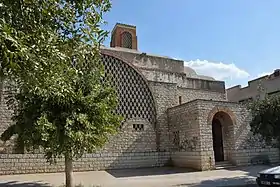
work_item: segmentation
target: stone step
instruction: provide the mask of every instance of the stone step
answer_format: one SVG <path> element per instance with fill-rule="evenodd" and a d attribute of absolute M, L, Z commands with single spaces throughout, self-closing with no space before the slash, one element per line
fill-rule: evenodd
<path fill-rule="evenodd" d="M 235 166 L 231 164 L 231 163 L 227 161 L 223 161 L 221 162 L 216 162 L 216 164 L 215 164 L 217 171 L 218 169 L 222 169 L 231 168 Z"/>

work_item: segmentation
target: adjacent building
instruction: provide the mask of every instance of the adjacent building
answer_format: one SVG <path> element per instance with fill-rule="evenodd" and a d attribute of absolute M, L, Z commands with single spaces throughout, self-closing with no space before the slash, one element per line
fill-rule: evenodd
<path fill-rule="evenodd" d="M 248 82 L 248 86 L 244 87 L 241 87 L 241 85 L 238 85 L 227 89 L 226 91 L 227 95 L 227 99 L 230 101 L 243 103 L 244 102 L 250 101 L 268 96 L 280 95 L 280 69 L 276 69 L 272 74 L 260 77 L 260 78 L 255 79 Z"/>

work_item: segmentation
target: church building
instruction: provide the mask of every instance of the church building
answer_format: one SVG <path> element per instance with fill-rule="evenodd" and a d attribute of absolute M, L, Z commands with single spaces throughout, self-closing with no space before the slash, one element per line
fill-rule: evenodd
<path fill-rule="evenodd" d="M 170 166 L 192 168 L 198 170 L 208 170 L 217 168 L 221 166 L 234 166 L 247 165 L 266 162 L 277 162 L 279 158 L 279 153 L 277 148 L 266 145 L 260 137 L 252 135 L 250 131 L 250 115 L 245 105 L 241 103 L 228 101 L 224 81 L 218 81 L 211 77 L 197 74 L 192 68 L 184 66 L 184 61 L 175 59 L 169 57 L 149 54 L 138 50 L 138 40 L 135 26 L 117 23 L 112 31 L 110 47 L 102 47 L 101 51 L 106 73 L 111 74 L 113 82 L 117 90 L 119 104 L 116 112 L 123 115 L 125 119 L 118 133 L 112 137 L 102 150 L 93 154 L 87 154 L 73 164 L 76 171 L 115 169 Z M 56 172 L 64 170 L 64 159 L 58 160 L 58 164 L 52 165 L 47 164 L 41 153 L 32 153 L 18 154 L 9 149 L 12 145 L 0 144 L 0 174 L 30 173 L 43 172 Z M 2 100 L 0 108 L 0 134 L 4 131 L 10 123 L 10 112 Z"/>

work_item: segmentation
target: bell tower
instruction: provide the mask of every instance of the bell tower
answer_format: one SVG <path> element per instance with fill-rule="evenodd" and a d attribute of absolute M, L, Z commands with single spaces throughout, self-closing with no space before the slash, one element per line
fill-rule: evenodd
<path fill-rule="evenodd" d="M 130 25 L 125 24 L 117 23 L 112 31 L 110 46 L 111 47 L 119 47 L 131 49 L 137 50 L 137 41 L 136 30 L 136 26 Z"/>

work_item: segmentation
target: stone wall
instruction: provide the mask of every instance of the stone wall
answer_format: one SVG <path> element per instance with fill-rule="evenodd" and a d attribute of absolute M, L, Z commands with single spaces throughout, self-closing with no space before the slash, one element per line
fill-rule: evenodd
<path fill-rule="evenodd" d="M 213 100 L 224 101 L 226 100 L 226 96 L 225 93 L 209 91 L 200 90 L 194 89 L 190 89 L 179 87 L 178 86 L 177 93 L 177 101 L 180 95 L 182 99 L 182 103 L 186 103 L 191 101 L 193 100 L 200 99 Z"/>
<path fill-rule="evenodd" d="M 204 76 L 197 75 L 193 76 L 190 75 L 189 72 L 185 72 L 186 69 L 192 69 L 190 68 L 185 68 L 184 61 L 162 56 L 149 55 L 145 53 L 142 53 L 138 51 L 125 49 L 121 48 L 103 48 L 102 53 L 113 56 L 126 62 L 133 66 L 141 72 L 145 77 L 149 81 L 165 83 L 174 83 L 181 87 L 201 90 L 218 92 L 225 93 L 225 85 L 224 81 L 218 81 L 211 78 L 207 78 Z"/>
<path fill-rule="evenodd" d="M 13 112 L 12 110 L 9 110 L 8 106 L 5 104 L 7 100 L 7 89 L 3 86 L 4 87 L 1 93 L 1 90 L 0 92 L 2 101 L 1 99 L 0 104 L 0 136 L 9 126 L 12 123 L 11 116 Z M 3 153 L 12 153 L 13 151 L 13 140 L 9 141 L 5 143 L 0 140 L 0 154 Z"/>
<path fill-rule="evenodd" d="M 104 147 L 101 152 L 104 153 L 124 153 L 145 152 L 154 152 L 157 150 L 156 137 L 156 132 L 154 126 L 149 123 L 149 122 L 141 120 L 142 119 L 130 119 L 124 123 L 122 127 L 117 134 L 111 136 L 109 140 Z"/>
<path fill-rule="evenodd" d="M 93 154 L 87 154 L 82 158 L 73 163 L 74 171 L 87 171 L 98 170 L 113 169 L 130 168 L 153 167 L 158 167 L 162 166 L 169 161 L 170 155 L 168 152 L 135 152 L 133 153 L 120 153 L 122 154 L 115 153 Z M 47 163 L 42 154 L 0 154 L 0 175 L 15 174 L 29 173 L 58 172 L 64 172 L 64 159 L 58 159 L 56 164 L 51 165 Z"/>
<path fill-rule="evenodd" d="M 271 148 L 268 146 L 265 148 L 260 149 L 254 148 L 243 149 L 235 150 L 235 151 L 233 154 L 233 155 L 235 162 L 234 164 L 239 166 L 250 165 L 264 164 L 277 163 L 279 162 L 279 149 L 277 148 Z"/>
<path fill-rule="evenodd" d="M 186 103 L 193 100 L 197 99 L 220 100 L 225 100 L 225 93 L 208 91 L 196 89 L 191 89 L 179 87 L 174 83 L 168 83 L 149 81 L 149 86 L 153 95 L 156 107 L 157 113 L 157 129 L 159 137 L 159 141 L 160 145 L 159 147 L 162 151 L 171 149 L 170 140 L 170 127 L 168 127 L 168 122 L 167 109 L 179 105 L 179 97 L 181 97 L 182 103 Z"/>
<path fill-rule="evenodd" d="M 217 92 L 225 93 L 224 90 L 225 90 L 224 83 L 225 82 L 213 80 L 209 80 L 197 78 L 187 77 L 186 73 L 168 72 L 158 70 L 139 68 L 141 72 L 146 78 L 149 81 L 161 82 L 166 83 L 176 83 L 179 87 L 186 88 L 203 90 Z"/>
<path fill-rule="evenodd" d="M 269 146 L 264 143 L 262 145 L 263 148 L 261 150 L 258 143 L 260 141 L 255 141 L 254 145 L 246 146 L 248 144 L 248 140 L 253 136 L 250 131 L 250 114 L 246 107 L 246 106 L 237 103 L 221 101 L 214 101 L 198 100 L 192 102 L 197 102 L 199 109 L 200 113 L 199 118 L 201 137 L 205 143 L 201 151 L 205 153 L 205 155 L 202 159 L 202 163 L 208 163 L 206 162 L 211 156 L 213 164 L 214 162 L 212 139 L 211 132 L 212 131 L 211 124 L 214 115 L 218 113 L 224 114 L 223 118 L 231 117 L 231 122 L 227 121 L 228 122 L 222 124 L 224 133 L 223 136 L 225 141 L 224 145 L 228 145 L 228 148 L 224 146 L 225 152 L 225 159 L 229 161 L 235 165 L 242 165 L 249 163 L 257 157 L 265 155 L 270 159 L 270 162 L 274 162 L 279 159 L 278 150 Z M 207 168 L 212 166 L 204 166 Z"/>
<path fill-rule="evenodd" d="M 173 149 L 171 157 L 172 161 L 175 166 L 183 167 L 187 167 L 197 169 L 201 169 L 201 145 L 198 116 L 199 116 L 199 111 L 196 103 L 186 103 L 181 105 L 168 109 L 169 125 L 171 133 L 171 141 L 173 144 Z"/>
<path fill-rule="evenodd" d="M 183 61 L 181 60 L 176 60 L 165 56 L 153 55 L 148 55 L 145 53 L 140 52 L 140 51 L 122 48 L 109 48 L 103 47 L 102 49 L 102 53 L 105 53 L 110 54 L 113 56 L 117 56 L 120 58 L 125 59 L 130 63 L 139 68 L 146 68 L 172 72 L 183 73 L 184 71 Z"/>
<path fill-rule="evenodd" d="M 227 97 L 229 101 L 240 101 L 248 99 L 255 99 L 261 94 L 265 94 L 272 95 L 277 93 L 278 95 L 280 92 L 280 76 L 275 76 L 275 72 L 274 74 L 268 75 L 252 80 L 248 82 L 248 86 L 245 87 L 241 87 L 241 85 L 238 85 L 227 89 L 226 91 L 227 93 Z"/>
<path fill-rule="evenodd" d="M 178 105 L 178 102 L 176 98 L 176 94 L 174 94 L 174 92 L 176 93 L 176 85 L 174 84 L 165 84 L 154 82 L 149 82 L 149 85 L 151 90 L 153 94 L 157 112 L 157 127 L 156 127 L 158 135 L 158 139 L 157 141 L 159 144 L 159 149 L 162 151 L 167 151 L 169 150 L 171 145 L 170 146 L 169 130 L 168 125 L 167 108 Z"/>
<path fill-rule="evenodd" d="M 202 170 L 201 165 L 201 152 L 197 151 L 175 151 L 171 153 L 171 158 L 173 166 L 177 167 L 181 167 L 190 168 L 196 170 Z"/>
<path fill-rule="evenodd" d="M 191 167 L 202 170 L 206 170 L 215 168 L 215 164 L 212 134 L 212 121 L 214 117 L 220 120 L 222 127 L 223 140 L 224 160 L 228 161 L 234 165 L 247 165 L 265 163 L 273 163 L 279 161 L 279 152 L 277 148 L 265 144 L 261 137 L 252 135 L 249 124 L 250 122 L 250 115 L 245 105 L 243 105 L 236 103 L 224 101 L 216 101 L 197 99 L 172 108 L 168 109 L 170 128 L 174 131 L 180 131 L 180 146 L 182 142 L 181 136 L 185 134 L 188 138 L 188 145 L 193 145 L 191 139 L 197 135 L 198 135 L 198 146 L 191 146 L 195 149 L 187 149 L 173 152 L 171 156 L 174 163 L 179 166 Z M 181 127 L 186 127 L 185 129 Z"/>
<path fill-rule="evenodd" d="M 156 135 L 155 126 L 148 121 L 141 118 L 134 118 L 125 121 L 120 130 L 117 134 L 110 137 L 104 148 L 95 154 L 88 154 L 77 162 L 76 161 L 75 171 L 97 170 L 102 169 L 112 169 L 129 168 L 146 167 L 161 166 L 169 161 L 170 156 L 168 152 L 157 152 Z M 60 160 L 57 165 L 50 166 L 45 161 L 42 154 L 15 154 L 13 141 L 9 141 L 5 143 L 0 142 L 0 174 L 30 173 L 41 172 L 54 172 L 63 171 L 64 160 Z M 12 111 L 8 109 L 4 99 L 7 95 L 7 91 L 4 90 L 0 107 L 0 135 L 4 132 L 12 122 L 11 119 Z M 40 153 L 40 151 L 36 149 L 35 153 Z"/>

